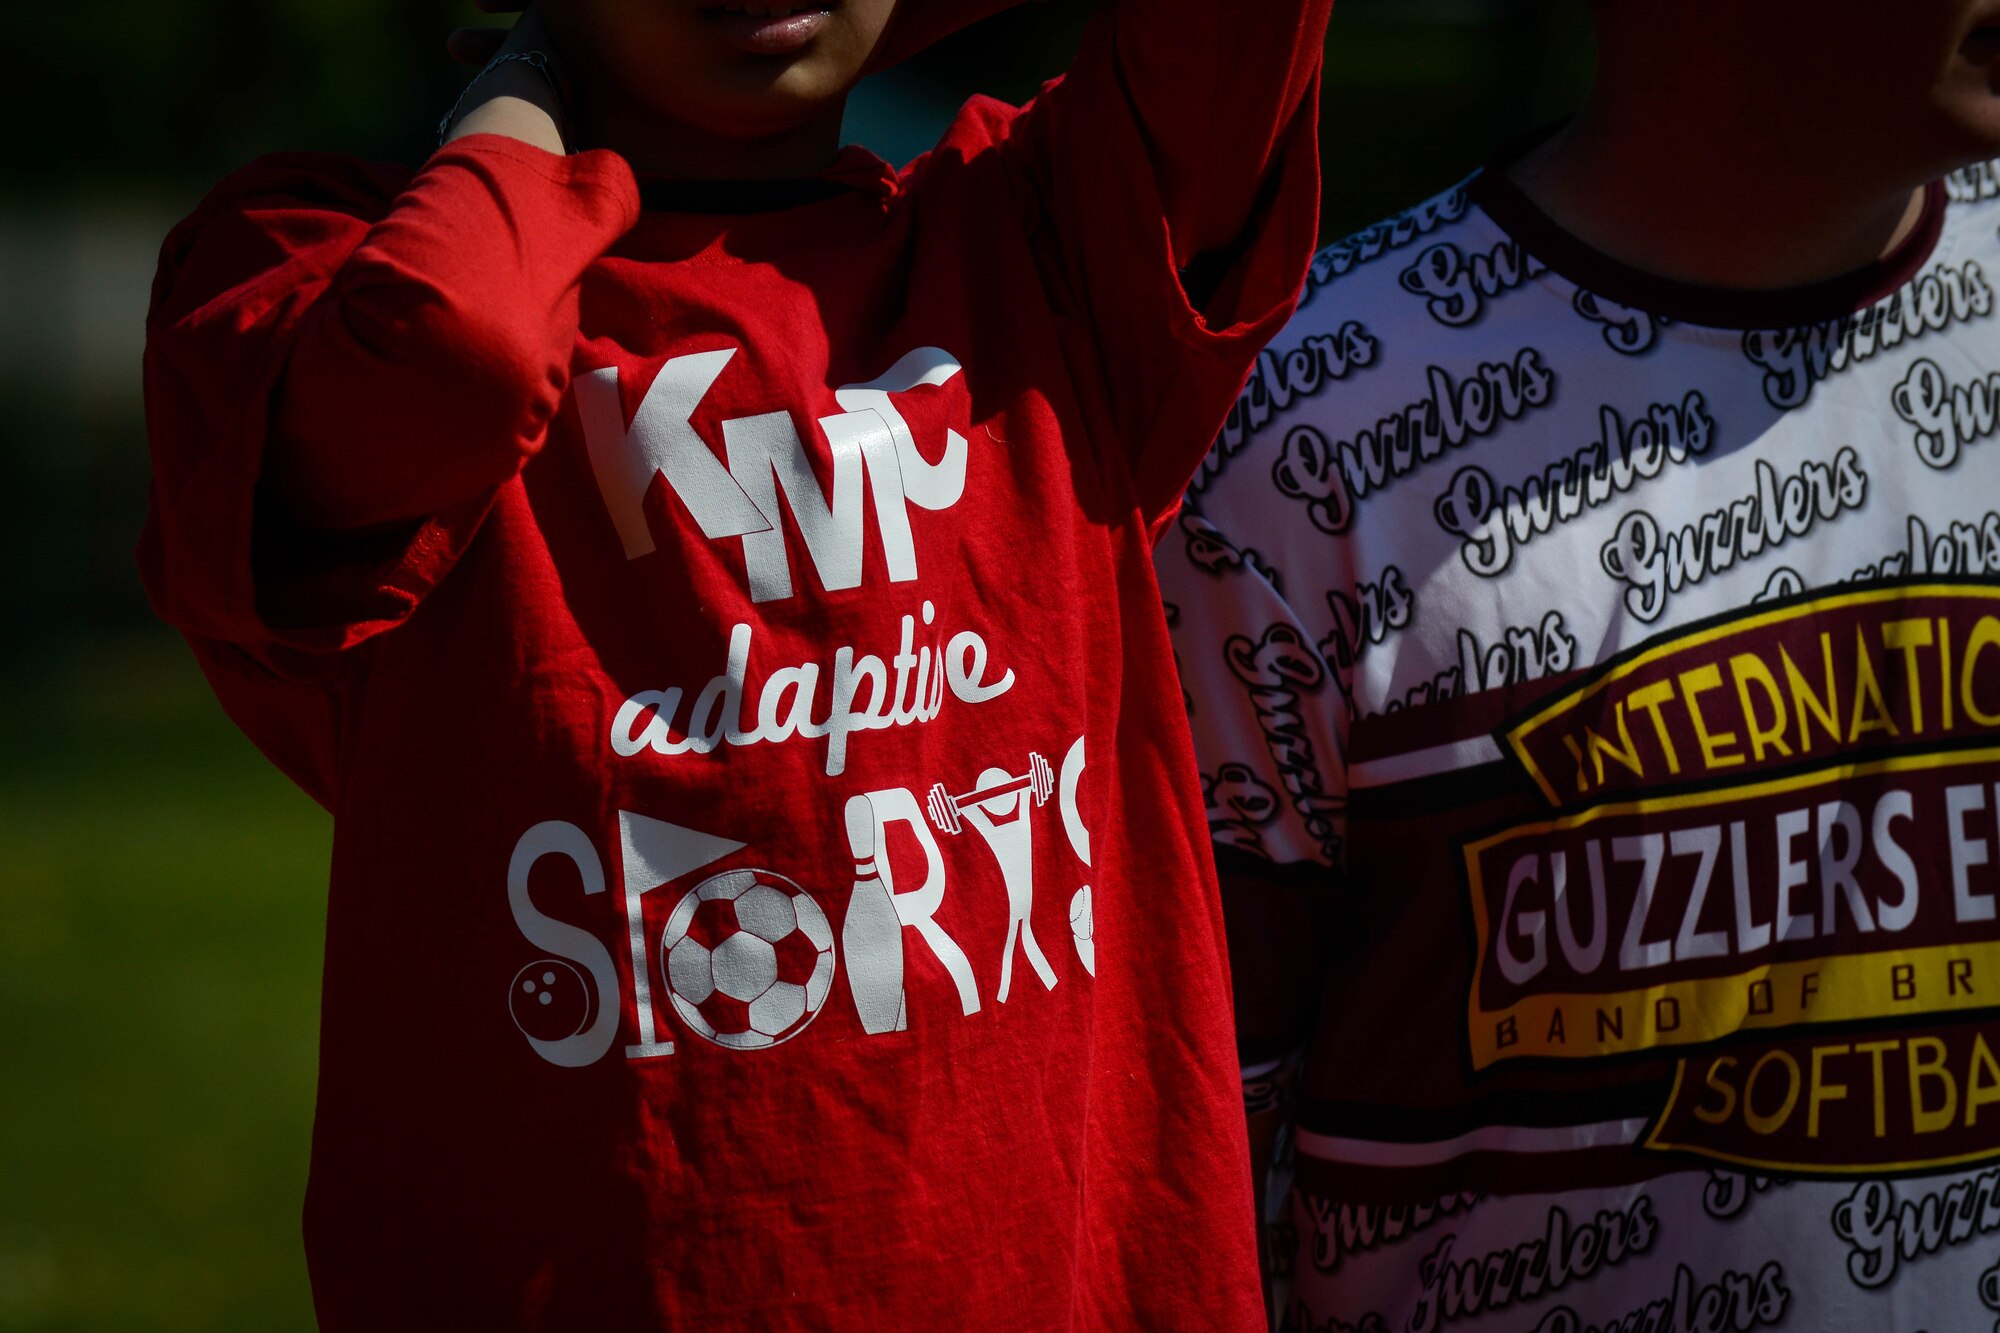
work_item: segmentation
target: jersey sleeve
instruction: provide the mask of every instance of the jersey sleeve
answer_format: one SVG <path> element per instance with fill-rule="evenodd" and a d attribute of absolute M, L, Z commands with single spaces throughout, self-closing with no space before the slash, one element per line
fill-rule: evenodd
<path fill-rule="evenodd" d="M 1106 0 L 1088 28 L 1077 61 L 1020 117 L 1009 144 L 1046 221 L 1039 242 L 1051 296 L 1084 330 L 1106 381 L 1110 423 L 1130 460 L 1139 499 L 1153 522 L 1164 519 L 1225 415 L 1260 347 L 1279 330 L 1295 302 L 1315 241 L 1319 195 L 1316 118 L 1324 33 L 1333 0 Z"/>
<path fill-rule="evenodd" d="M 1224 871 L 1329 884 L 1343 865 L 1349 721 L 1339 671 L 1289 600 L 1272 556 L 1232 529 L 1250 527 L 1251 516 L 1221 515 L 1213 522 L 1204 507 L 1184 510 L 1156 548 L 1155 562 L 1180 670 L 1218 864 Z"/>
<path fill-rule="evenodd" d="M 1285 594 L 1283 577 L 1256 544 L 1225 532 L 1195 507 L 1206 495 L 1185 508 L 1154 550 L 1184 690 L 1221 890 L 1239 1054 L 1246 1062 L 1279 1058 L 1298 1047 L 1314 1011 L 1326 965 L 1320 941 L 1339 886 L 1345 823 L 1347 717 L 1334 668 Z M 1250 515 L 1231 510 L 1225 520 L 1257 532 Z"/>
<path fill-rule="evenodd" d="M 148 317 L 144 372 L 153 479 L 138 565 L 156 612 L 187 636 L 230 713 L 286 772 L 326 800 L 335 705 L 351 650 L 407 619 L 473 540 L 496 487 L 534 452 L 567 384 L 580 273 L 637 218 L 636 188 L 623 161 L 603 152 L 562 159 L 495 136 L 472 136 L 446 147 L 418 173 L 317 154 L 265 159 L 228 180 L 166 239 Z M 285 466 L 323 481 L 314 495 L 333 514 L 355 502 L 399 520 L 333 533 L 275 504 L 268 480 Z"/>

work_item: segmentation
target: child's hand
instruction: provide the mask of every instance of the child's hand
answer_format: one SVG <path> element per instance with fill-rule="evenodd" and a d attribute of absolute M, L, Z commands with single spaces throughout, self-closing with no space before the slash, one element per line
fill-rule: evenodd
<path fill-rule="evenodd" d="M 441 137 L 444 143 L 474 133 L 498 133 L 556 153 L 565 153 L 565 93 L 563 77 L 550 36 L 537 10 L 525 0 L 475 0 L 481 9 L 491 13 L 518 12 L 513 28 L 459 28 L 447 38 L 447 51 L 455 61 L 485 66 L 446 119 Z"/>

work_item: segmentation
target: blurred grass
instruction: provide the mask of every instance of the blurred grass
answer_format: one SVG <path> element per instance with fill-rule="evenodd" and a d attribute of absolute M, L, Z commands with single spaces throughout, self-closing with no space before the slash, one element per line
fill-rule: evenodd
<path fill-rule="evenodd" d="M 315 1068 L 320 945 L 331 821 L 276 773 L 225 721 L 179 641 L 165 632 L 137 631 L 44 651 L 34 663 L 10 661 L 0 705 L 0 990 L 6 1094 L 0 1096 L 0 1329 L 102 1333 L 197 1329 L 273 1333 L 313 1327 L 297 1222 L 305 1175 Z"/>

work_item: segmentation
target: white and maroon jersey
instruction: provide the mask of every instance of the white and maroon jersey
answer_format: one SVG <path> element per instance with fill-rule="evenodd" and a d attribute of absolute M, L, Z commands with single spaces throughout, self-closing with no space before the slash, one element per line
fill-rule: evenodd
<path fill-rule="evenodd" d="M 1158 556 L 1221 859 L 1329 870 L 1331 948 L 1298 1116 L 1293 1324 L 1301 1330 L 1986 1329 L 2000 1314 L 2000 537 L 2000 178 L 1982 166 L 1935 186 L 1909 243 L 1866 272 L 1808 289 L 1751 295 L 1661 283 L 1582 247 L 1491 171 L 1321 253 L 1300 312 L 1266 353 Z"/>

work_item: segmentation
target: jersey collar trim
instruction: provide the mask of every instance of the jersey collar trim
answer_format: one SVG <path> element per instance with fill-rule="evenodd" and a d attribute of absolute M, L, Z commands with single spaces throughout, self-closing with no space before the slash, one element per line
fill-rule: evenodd
<path fill-rule="evenodd" d="M 1665 278 L 1625 264 L 1567 232 L 1493 165 L 1480 171 L 1470 182 L 1471 199 L 1506 232 L 1557 273 L 1593 293 L 1626 306 L 1692 324 L 1740 330 L 1792 328 L 1841 318 L 1866 309 L 1913 279 L 1931 257 L 1943 232 L 1948 199 L 1941 180 L 1925 187 L 1923 211 L 1916 228 L 1891 254 L 1849 274 L 1803 286 L 1762 291 L 1707 286 Z"/>

